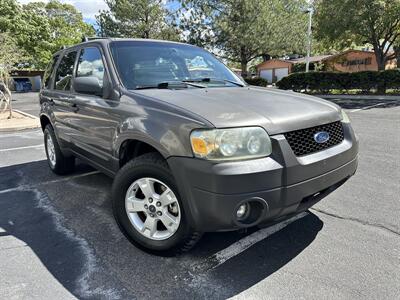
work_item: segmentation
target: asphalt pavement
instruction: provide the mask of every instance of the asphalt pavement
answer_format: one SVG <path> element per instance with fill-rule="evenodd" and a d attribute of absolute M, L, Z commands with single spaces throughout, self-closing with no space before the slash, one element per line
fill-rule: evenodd
<path fill-rule="evenodd" d="M 0 299 L 225 299 L 231 297 L 237 299 L 400 299 L 400 99 L 377 103 L 347 100 L 338 101 L 348 112 L 360 141 L 359 167 L 357 173 L 344 185 L 319 203 L 306 214 L 286 223 L 263 229 L 245 232 L 213 233 L 206 234 L 196 247 L 189 253 L 175 257 L 160 257 L 145 253 L 128 242 L 119 230 L 112 216 L 110 197 L 111 179 L 79 161 L 75 172 L 68 176 L 57 176 L 51 173 L 45 159 L 41 129 L 0 134 Z M 15 107 L 37 115 L 39 107 L 34 105 L 35 94 L 19 94 L 23 99 L 15 101 Z"/>

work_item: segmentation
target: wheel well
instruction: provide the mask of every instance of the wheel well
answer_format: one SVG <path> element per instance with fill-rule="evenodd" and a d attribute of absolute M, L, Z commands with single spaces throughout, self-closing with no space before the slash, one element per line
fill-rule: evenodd
<path fill-rule="evenodd" d="M 44 116 L 41 116 L 40 119 L 41 127 L 44 132 L 45 127 L 49 124 L 51 124 L 51 123 L 48 117 Z"/>
<path fill-rule="evenodd" d="M 124 141 L 120 148 L 119 157 L 120 167 L 124 166 L 127 162 L 141 155 L 154 152 L 159 154 L 162 156 L 160 152 L 157 149 L 150 145 L 144 142 L 136 140 L 126 140 L 128 141 Z"/>

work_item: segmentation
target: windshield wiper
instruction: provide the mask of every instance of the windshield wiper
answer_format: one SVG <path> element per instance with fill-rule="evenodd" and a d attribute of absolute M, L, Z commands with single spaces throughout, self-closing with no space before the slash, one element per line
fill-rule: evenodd
<path fill-rule="evenodd" d="M 149 85 L 137 86 L 136 85 L 135 90 L 154 89 L 167 89 L 173 87 L 184 87 L 191 86 L 199 88 L 206 88 L 206 86 L 192 83 L 187 82 L 183 81 L 173 81 L 169 82 L 162 82 L 155 85 Z"/>
<path fill-rule="evenodd" d="M 223 80 L 226 82 L 231 83 L 240 87 L 244 87 L 245 85 L 238 82 L 226 79 Z"/>
<path fill-rule="evenodd" d="M 233 84 L 237 86 L 244 87 L 244 85 L 235 81 L 230 80 L 226 79 L 218 79 L 210 78 L 206 77 L 208 78 L 193 79 L 189 80 L 184 80 L 182 81 L 186 83 L 201 82 L 225 82 Z"/>

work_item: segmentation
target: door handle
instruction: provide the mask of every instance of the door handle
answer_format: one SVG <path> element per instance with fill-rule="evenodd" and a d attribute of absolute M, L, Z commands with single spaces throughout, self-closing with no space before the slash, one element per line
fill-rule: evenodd
<path fill-rule="evenodd" d="M 76 103 L 72 103 L 71 106 L 72 107 L 74 112 L 77 113 L 79 111 L 79 107 Z"/>

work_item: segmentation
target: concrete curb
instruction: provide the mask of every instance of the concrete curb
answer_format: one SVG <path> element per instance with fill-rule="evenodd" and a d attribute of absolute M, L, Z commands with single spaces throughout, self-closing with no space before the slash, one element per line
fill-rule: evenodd
<path fill-rule="evenodd" d="M 29 129 L 33 129 L 40 128 L 40 125 L 39 118 L 35 116 L 28 113 L 26 113 L 16 109 L 12 109 L 14 110 L 12 111 L 20 114 L 35 121 L 33 124 L 17 126 L 10 127 L 0 128 L 0 132 L 7 132 L 20 131 Z"/>
<path fill-rule="evenodd" d="M 21 131 L 31 129 L 35 129 L 40 128 L 40 124 L 36 125 L 20 127 L 12 127 L 4 128 L 0 128 L 0 132 L 2 133 L 6 132 Z"/>
<path fill-rule="evenodd" d="M 35 119 L 39 119 L 39 117 L 33 115 L 22 111 L 20 110 L 14 109 L 12 110 L 23 115 L 30 118 Z"/>
<path fill-rule="evenodd" d="M 388 95 L 313 95 L 313 96 L 329 100 L 329 99 L 346 100 L 370 100 L 389 101 L 400 100 L 400 95 L 396 96 Z"/>

